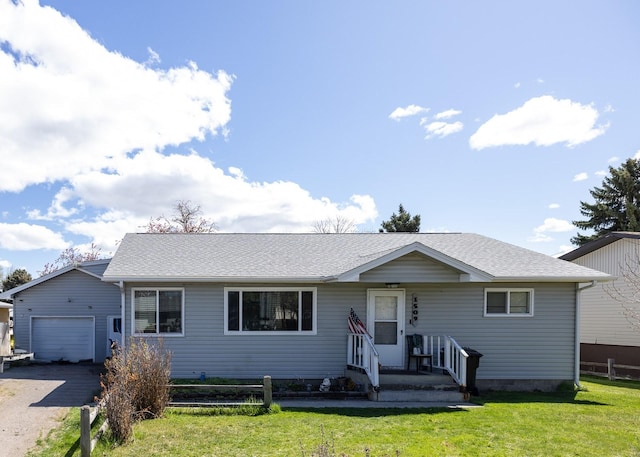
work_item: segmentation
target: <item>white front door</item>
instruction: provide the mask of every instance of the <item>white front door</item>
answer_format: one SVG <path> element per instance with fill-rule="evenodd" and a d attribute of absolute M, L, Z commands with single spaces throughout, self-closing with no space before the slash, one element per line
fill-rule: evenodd
<path fill-rule="evenodd" d="M 399 368 L 404 366 L 404 327 L 405 305 L 405 291 L 401 289 L 369 289 L 368 294 L 368 306 L 367 313 L 368 327 L 379 355 L 380 364 L 385 367 L 392 367 Z"/>
<path fill-rule="evenodd" d="M 112 346 L 114 342 L 118 346 L 122 347 L 122 320 L 121 316 L 107 316 L 107 351 L 106 353 L 107 357 L 112 356 Z"/>

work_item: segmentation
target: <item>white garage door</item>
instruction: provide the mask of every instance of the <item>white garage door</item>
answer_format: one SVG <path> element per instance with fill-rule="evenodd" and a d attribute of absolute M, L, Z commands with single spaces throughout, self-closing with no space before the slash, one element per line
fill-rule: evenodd
<path fill-rule="evenodd" d="M 31 348 L 35 358 L 41 360 L 77 362 L 83 360 L 94 360 L 94 317 L 32 317 L 32 325 Z"/>

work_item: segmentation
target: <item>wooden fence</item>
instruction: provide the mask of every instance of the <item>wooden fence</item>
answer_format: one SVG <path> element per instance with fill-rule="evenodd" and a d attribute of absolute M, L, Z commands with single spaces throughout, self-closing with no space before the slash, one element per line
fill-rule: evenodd
<path fill-rule="evenodd" d="M 616 369 L 633 370 L 638 371 L 638 375 L 633 377 L 635 379 L 640 378 L 640 366 L 635 366 L 620 364 L 616 364 L 614 358 L 608 358 L 607 363 L 599 362 L 585 362 L 581 361 L 580 364 L 585 366 L 592 367 L 598 367 L 607 369 L 607 373 L 600 372 L 596 372 L 595 369 L 590 371 L 583 371 L 584 374 L 597 375 L 606 375 L 609 380 L 624 378 L 616 375 Z"/>
<path fill-rule="evenodd" d="M 106 419 L 100 428 L 92 438 L 91 433 L 92 426 L 103 407 L 104 403 L 100 403 L 93 408 L 87 405 L 82 406 L 80 410 L 80 441 L 81 457 L 90 457 L 100 437 L 108 428 L 108 422 Z M 272 402 L 272 383 L 271 376 L 263 376 L 263 384 L 250 385 L 246 384 L 232 385 L 221 385 L 191 384 L 181 385 L 172 384 L 168 387 L 172 389 L 180 389 L 184 388 L 189 390 L 193 389 L 206 390 L 232 390 L 255 391 L 262 392 L 262 401 L 261 405 L 267 408 L 271 406 Z M 212 407 L 237 406 L 246 405 L 246 402 L 176 402 L 170 401 L 167 406 L 176 407 Z"/>
<path fill-rule="evenodd" d="M 267 408 L 271 406 L 272 400 L 272 383 L 271 376 L 263 376 L 263 384 L 253 384 L 255 385 L 245 384 L 232 385 L 224 384 L 220 385 L 198 384 L 170 384 L 171 390 L 180 389 L 206 391 L 219 390 L 252 391 L 257 392 L 262 392 L 262 406 Z M 246 405 L 246 402 L 228 402 L 206 401 L 201 402 L 195 401 L 170 401 L 167 406 L 174 407 L 207 407 L 230 406 L 235 406 Z"/>
<path fill-rule="evenodd" d="M 91 435 L 91 428 L 103 407 L 103 403 L 99 403 L 96 407 L 92 408 L 87 405 L 82 406 L 80 410 L 80 441 L 81 457 L 89 457 L 101 435 L 108 429 L 108 422 L 106 419 L 93 438 Z"/>

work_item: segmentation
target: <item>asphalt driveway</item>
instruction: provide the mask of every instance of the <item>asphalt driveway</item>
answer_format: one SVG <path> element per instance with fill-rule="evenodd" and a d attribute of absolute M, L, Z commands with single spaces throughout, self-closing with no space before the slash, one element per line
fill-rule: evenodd
<path fill-rule="evenodd" d="M 20 457 L 37 444 L 38 438 L 45 438 L 51 430 L 57 427 L 70 408 L 90 403 L 100 390 L 99 375 L 102 366 L 90 364 L 32 364 L 8 368 L 5 364 L 5 371 L 0 377 L 0 455 Z"/>

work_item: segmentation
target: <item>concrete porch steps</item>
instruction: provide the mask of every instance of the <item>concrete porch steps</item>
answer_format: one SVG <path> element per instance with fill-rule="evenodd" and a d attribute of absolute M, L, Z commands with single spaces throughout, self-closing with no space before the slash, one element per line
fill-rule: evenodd
<path fill-rule="evenodd" d="M 439 369 L 434 369 L 434 372 L 424 371 L 382 371 L 380 375 L 380 390 L 376 392 L 369 392 L 369 398 L 374 401 L 389 402 L 462 402 L 466 399 L 464 393 L 460 392 L 459 387 L 448 374 L 443 374 Z"/>

